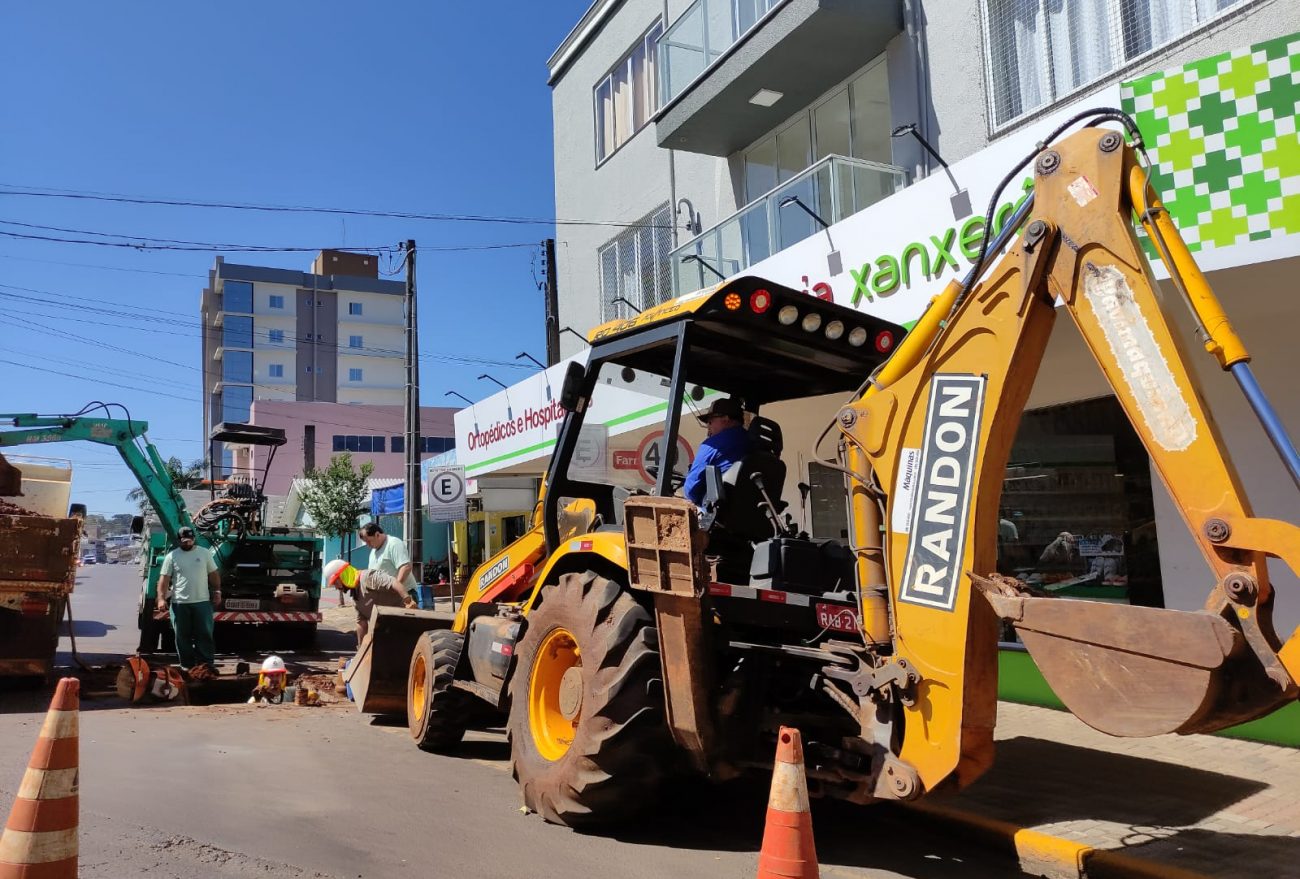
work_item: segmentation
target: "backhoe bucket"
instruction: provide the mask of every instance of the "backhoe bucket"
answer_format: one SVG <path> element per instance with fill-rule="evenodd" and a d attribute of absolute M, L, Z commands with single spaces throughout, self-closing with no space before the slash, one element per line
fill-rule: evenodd
<path fill-rule="evenodd" d="M 1190 612 L 1051 597 L 1011 595 L 976 578 L 997 614 L 1012 624 L 1050 686 L 1071 712 L 1095 729 L 1115 736 L 1138 737 L 1171 733 L 1209 732 L 1261 716 L 1295 698 L 1295 686 L 1283 690 L 1269 679 L 1241 633 L 1225 618 L 1206 611 Z"/>
<path fill-rule="evenodd" d="M 404 715 L 406 711 L 407 683 L 412 654 L 419 637 L 426 631 L 451 628 L 454 617 L 451 613 L 386 607 L 374 608 L 366 637 L 343 676 L 361 713 Z"/>

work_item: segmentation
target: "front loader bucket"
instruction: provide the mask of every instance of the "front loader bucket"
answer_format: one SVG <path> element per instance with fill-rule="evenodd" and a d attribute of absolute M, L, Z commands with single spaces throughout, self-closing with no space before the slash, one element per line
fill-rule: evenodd
<path fill-rule="evenodd" d="M 451 628 L 455 615 L 444 612 L 413 610 L 380 606 L 373 610 L 367 635 L 344 674 L 358 708 L 363 713 L 385 715 L 389 714 L 404 715 L 406 711 L 407 683 L 412 653 L 419 638 L 424 632 Z"/>
<path fill-rule="evenodd" d="M 1225 618 L 1206 611 L 1189 612 L 1051 597 L 1012 596 L 985 588 L 984 593 L 999 616 L 1011 622 L 1050 686 L 1072 713 L 1097 730 L 1116 736 L 1137 737 L 1171 733 L 1209 732 L 1261 716 L 1295 698 L 1295 687 L 1284 691 L 1268 678 L 1240 632 Z"/>

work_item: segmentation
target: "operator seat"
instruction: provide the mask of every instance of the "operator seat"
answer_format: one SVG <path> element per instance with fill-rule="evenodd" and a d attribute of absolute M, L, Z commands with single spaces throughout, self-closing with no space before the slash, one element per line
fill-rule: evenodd
<path fill-rule="evenodd" d="M 767 494 L 779 512 L 785 507 L 780 498 L 786 475 L 786 466 L 779 458 L 784 448 L 781 427 L 773 420 L 754 415 L 748 429 L 750 446 L 744 457 L 729 467 L 720 477 L 720 494 L 714 505 L 716 510 L 708 527 L 710 539 L 707 553 L 721 556 L 718 575 L 726 582 L 747 582 L 754 543 L 768 540 L 775 536 L 775 530 L 764 506 L 763 496 L 752 478 L 755 473 L 760 475 Z"/>

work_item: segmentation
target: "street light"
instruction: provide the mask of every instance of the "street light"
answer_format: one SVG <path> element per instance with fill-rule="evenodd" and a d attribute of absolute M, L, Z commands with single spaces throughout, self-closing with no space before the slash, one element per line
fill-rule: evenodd
<path fill-rule="evenodd" d="M 546 372 L 546 367 L 542 364 L 534 357 L 525 351 L 516 355 L 515 360 L 526 358 L 539 367 L 542 371 L 545 381 L 546 397 L 549 402 L 552 397 L 552 392 L 549 382 L 549 378 Z"/>
<path fill-rule="evenodd" d="M 823 228 L 829 229 L 829 224 L 819 215 L 813 211 L 796 195 L 790 195 L 780 200 L 779 207 L 783 208 L 791 204 L 796 204 L 806 213 L 812 218 L 822 225 Z"/>
<path fill-rule="evenodd" d="M 924 149 L 940 163 L 954 188 L 955 194 L 949 198 L 955 217 L 959 218 L 967 216 L 972 212 L 969 194 L 967 190 L 959 186 L 947 163 L 937 151 L 919 132 L 916 123 L 910 123 L 891 130 L 891 138 L 898 138 L 909 134 L 917 140 Z"/>
<path fill-rule="evenodd" d="M 506 392 L 507 406 L 507 420 L 513 420 L 513 415 L 511 402 L 508 393 L 509 387 L 497 379 L 487 374 L 482 374 L 477 378 L 480 380 L 488 380 L 498 385 Z"/>
<path fill-rule="evenodd" d="M 474 406 L 474 402 L 463 395 L 455 391 L 450 390 L 445 392 L 444 396 L 453 396 L 458 398 L 470 406 Z"/>
<path fill-rule="evenodd" d="M 778 203 L 778 209 L 783 208 L 791 204 L 795 204 L 823 227 L 830 250 L 827 256 L 829 274 L 833 276 L 839 275 L 842 271 L 842 259 L 840 254 L 836 249 L 830 231 L 830 226 L 825 219 L 811 209 L 796 195 L 788 195 Z"/>
<path fill-rule="evenodd" d="M 712 265 L 699 255 L 695 254 L 688 254 L 682 257 L 682 262 L 696 262 L 714 274 L 720 279 L 725 280 L 726 276 L 719 270 Z"/>
<path fill-rule="evenodd" d="M 611 304 L 620 302 L 625 304 L 639 315 L 643 311 L 627 299 L 621 296 L 609 300 Z"/>
<path fill-rule="evenodd" d="M 585 336 L 572 328 L 571 326 L 566 326 L 561 328 L 559 332 L 562 334 L 568 332 L 576 337 L 585 345 L 589 346 L 589 342 Z"/>

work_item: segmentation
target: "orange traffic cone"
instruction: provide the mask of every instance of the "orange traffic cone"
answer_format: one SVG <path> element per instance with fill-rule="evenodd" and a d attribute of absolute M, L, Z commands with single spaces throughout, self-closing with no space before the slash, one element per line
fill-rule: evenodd
<path fill-rule="evenodd" d="M 59 683 L 0 840 L 0 879 L 76 879 L 78 867 L 78 735 L 79 681 L 74 678 L 64 678 Z"/>
<path fill-rule="evenodd" d="M 780 728 L 764 835 L 758 863 L 758 879 L 818 879 L 819 871 L 813 836 L 801 738 L 799 730 L 784 726 Z"/>

